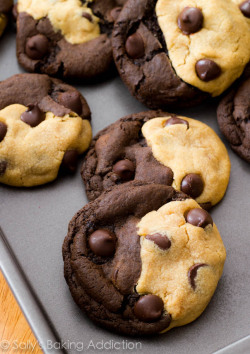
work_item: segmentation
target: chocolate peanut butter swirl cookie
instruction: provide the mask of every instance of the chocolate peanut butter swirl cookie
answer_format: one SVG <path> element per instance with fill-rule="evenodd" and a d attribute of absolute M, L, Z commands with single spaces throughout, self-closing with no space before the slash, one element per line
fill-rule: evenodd
<path fill-rule="evenodd" d="M 114 27 L 113 36 L 113 49 L 115 62 L 122 79 L 136 98 L 151 108 L 165 108 L 170 105 L 187 106 L 194 105 L 210 96 L 218 96 L 230 86 L 242 73 L 250 58 L 250 50 L 249 43 L 250 39 L 249 22 L 247 11 L 249 3 L 239 4 L 235 1 L 229 0 L 197 0 L 193 1 L 189 0 L 174 1 L 170 0 L 128 0 L 121 13 Z"/>
<path fill-rule="evenodd" d="M 250 77 L 248 79 L 240 82 L 224 97 L 220 103 L 217 111 L 217 115 L 219 126 L 222 132 L 225 136 L 229 142 L 232 148 L 239 156 L 245 160 L 250 163 Z"/>
<path fill-rule="evenodd" d="M 84 152 L 88 147 L 91 140 L 90 111 L 86 101 L 80 93 L 71 86 L 65 84 L 59 80 L 50 78 L 46 75 L 32 74 L 18 74 L 0 83 L 0 183 L 16 186 L 31 186 L 43 184 L 54 180 L 57 176 L 60 167 L 73 172 L 77 165 L 78 155 Z"/>
<path fill-rule="evenodd" d="M 81 209 L 70 222 L 67 236 L 64 241 L 63 252 L 65 277 L 74 300 L 85 313 L 96 323 L 110 330 L 127 335 L 146 335 L 158 333 L 186 324 L 194 320 L 204 311 L 212 296 L 222 274 L 226 253 L 218 231 L 211 217 L 205 210 L 201 209 L 195 201 L 176 191 L 172 187 L 154 184 L 143 184 L 139 182 L 130 182 L 105 192 L 98 198 Z"/>
<path fill-rule="evenodd" d="M 8 18 L 8 13 L 9 13 L 11 9 L 13 4 L 13 0 L 0 0 L 0 36 L 1 36 L 7 24 Z"/>
<path fill-rule="evenodd" d="M 19 0 L 17 9 L 19 14 L 17 24 L 17 56 L 19 62 L 27 71 L 43 73 L 54 76 L 58 76 L 66 78 L 83 79 L 91 79 L 109 70 L 113 61 L 111 43 L 110 37 L 114 22 L 118 16 L 121 6 L 122 1 L 110 0 L 81 0 L 68 0 L 64 1 L 38 0 Z"/>
<path fill-rule="evenodd" d="M 228 184 L 230 172 L 230 162 L 226 148 L 214 131 L 205 124 L 190 118 L 177 116 L 161 111 L 148 111 L 124 117 L 100 132 L 94 138 L 83 164 L 81 172 L 86 188 L 88 198 L 92 200 L 99 196 L 105 190 L 116 185 L 132 180 L 151 182 L 164 185 L 171 185 L 178 190 L 181 190 L 193 198 L 206 209 L 219 202 L 224 195 Z"/>

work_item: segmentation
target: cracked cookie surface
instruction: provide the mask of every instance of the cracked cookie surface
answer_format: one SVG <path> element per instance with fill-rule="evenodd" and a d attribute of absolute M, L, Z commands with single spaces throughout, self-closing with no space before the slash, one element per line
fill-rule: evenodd
<path fill-rule="evenodd" d="M 217 117 L 220 129 L 225 136 L 229 142 L 233 150 L 242 158 L 246 161 L 250 163 L 250 78 L 240 82 L 223 98 L 218 107 L 217 113 Z"/>
<path fill-rule="evenodd" d="M 216 22 L 218 16 L 211 16 L 211 5 L 215 6 L 215 2 L 204 2 L 205 11 L 202 15 L 202 6 L 197 5 L 199 1 L 160 2 L 162 0 L 129 0 L 124 7 L 114 27 L 112 42 L 115 62 L 120 75 L 132 94 L 140 101 L 150 108 L 158 108 L 165 109 L 171 106 L 189 106 L 194 105 L 214 95 L 218 95 L 230 85 L 236 78 L 240 76 L 250 58 L 249 45 L 249 31 L 248 20 L 239 9 L 239 6 L 230 0 L 230 6 L 226 6 L 226 1 L 222 0 L 217 5 L 225 21 Z M 235 14 L 239 33 L 230 35 L 234 23 L 231 19 L 230 13 Z M 186 11 L 187 8 L 196 9 L 197 7 L 201 8 L 198 13 Z M 216 42 L 224 44 L 221 51 L 216 50 Z M 232 55 L 226 60 L 222 50 L 227 51 L 227 57 Z M 219 30 L 220 25 L 223 31 L 227 36 L 221 34 Z M 185 56 L 188 60 L 183 65 Z M 164 10 L 167 5 L 168 11 Z M 218 65 L 216 59 L 219 58 Z M 233 49 L 237 54 L 233 53 Z"/>
<path fill-rule="evenodd" d="M 31 74 L 18 74 L 0 83 L 0 183 L 15 186 L 24 186 L 28 187 L 48 183 L 57 177 L 61 164 L 63 169 L 73 172 L 76 168 L 78 156 L 87 149 L 91 141 L 90 110 L 83 96 L 74 88 L 56 79 L 51 79 L 47 75 Z"/>
<path fill-rule="evenodd" d="M 28 0 L 19 0 L 18 5 L 17 36 L 17 55 L 19 63 L 27 70 L 33 72 L 43 73 L 54 76 L 77 79 L 92 79 L 101 75 L 109 71 L 112 67 L 112 52 L 110 36 L 114 22 L 118 15 L 121 8 L 121 1 L 111 0 L 104 1 L 98 0 L 91 1 L 69 0 L 64 1 L 58 0 L 52 2 L 48 0 L 42 2 L 37 0 L 32 1 Z"/>
<path fill-rule="evenodd" d="M 224 195 L 228 184 L 230 172 L 230 162 L 226 148 L 214 131 L 205 124 L 190 118 L 176 116 L 162 111 L 148 111 L 124 117 L 111 125 L 96 135 L 85 158 L 81 172 L 88 198 L 92 200 L 99 196 L 106 189 L 121 183 L 125 183 L 129 180 L 137 180 L 172 186 L 177 189 L 181 190 L 192 197 L 206 209 L 219 202 Z"/>
<path fill-rule="evenodd" d="M 162 332 L 187 323 L 197 318 L 206 307 L 214 292 L 222 272 L 226 254 L 220 235 L 209 214 L 199 207 L 197 203 L 181 193 L 168 186 L 133 181 L 104 192 L 100 197 L 87 205 L 74 216 L 69 225 L 68 234 L 63 244 L 64 274 L 73 298 L 78 305 L 94 322 L 110 330 L 127 335 L 148 335 Z M 149 266 L 150 261 L 154 260 L 153 268 Z"/>

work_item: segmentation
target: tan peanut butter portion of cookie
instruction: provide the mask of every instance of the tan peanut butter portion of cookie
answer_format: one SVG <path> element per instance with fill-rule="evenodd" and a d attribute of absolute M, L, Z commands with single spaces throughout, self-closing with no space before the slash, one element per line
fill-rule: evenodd
<path fill-rule="evenodd" d="M 217 228 L 208 213 L 201 209 L 197 203 L 192 199 L 188 199 L 184 201 L 177 201 L 171 202 L 163 206 L 157 211 L 153 211 L 144 216 L 138 224 L 138 234 L 140 237 L 142 270 L 136 289 L 139 294 L 153 294 L 158 296 L 163 300 L 165 310 L 173 317 L 170 326 L 165 330 L 184 325 L 196 319 L 204 310 L 208 304 L 216 288 L 223 271 L 223 268 L 226 257 L 226 252 L 221 238 Z M 192 210 L 207 214 L 204 217 L 213 222 L 205 226 L 201 227 L 196 226 L 186 221 L 188 212 Z M 164 249 L 160 248 L 155 242 L 151 240 L 152 235 L 167 237 L 171 245 Z M 198 221 L 193 217 L 193 221 Z"/>
<path fill-rule="evenodd" d="M 17 104 L 13 104 L 0 111 L 0 183 L 16 186 L 31 186 L 43 184 L 54 180 L 57 176 L 60 167 L 66 153 L 73 150 L 75 154 L 82 154 L 88 147 L 92 137 L 91 127 L 89 121 L 84 120 L 75 113 L 71 112 L 63 117 L 57 117 L 52 112 L 43 113 L 39 112 L 43 115 L 40 121 L 35 109 L 32 115 L 24 115 L 27 111 L 27 107 Z M 30 119 L 37 120 L 31 127 Z"/>
<path fill-rule="evenodd" d="M 174 174 L 173 187 L 186 193 L 194 197 L 182 188 L 182 182 L 187 175 L 194 174 L 203 181 L 203 187 L 199 196 L 195 198 L 198 203 L 210 203 L 214 205 L 222 199 L 225 193 L 228 184 L 230 173 L 230 160 L 226 148 L 215 132 L 207 125 L 199 121 L 189 118 L 178 116 L 177 120 L 180 119 L 188 124 L 172 124 L 168 125 L 168 121 L 173 117 L 157 118 L 151 119 L 143 125 L 142 132 L 147 142 L 148 146 L 152 147 L 152 152 L 155 159 L 164 165 L 171 168 Z"/>
<path fill-rule="evenodd" d="M 7 24 L 7 18 L 5 14 L 0 13 L 0 36 L 1 36 Z"/>
<path fill-rule="evenodd" d="M 67 41 L 72 44 L 80 44 L 92 40 L 100 35 L 100 28 L 98 23 L 99 21 L 98 17 L 94 16 L 90 8 L 87 7 L 88 1 L 84 4 L 79 0 L 53 0 L 55 1 L 47 0 L 18 0 L 18 12 L 25 12 L 32 16 L 36 21 L 44 17 L 48 17 L 55 31 L 60 31 Z"/>
<path fill-rule="evenodd" d="M 239 7 L 238 0 L 181 0 L 177 1 L 167 0 L 158 0 L 156 7 L 157 18 L 166 42 L 170 59 L 177 74 L 182 80 L 214 96 L 218 96 L 230 86 L 242 73 L 246 65 L 250 59 L 250 33 L 248 19 L 244 16 Z"/>

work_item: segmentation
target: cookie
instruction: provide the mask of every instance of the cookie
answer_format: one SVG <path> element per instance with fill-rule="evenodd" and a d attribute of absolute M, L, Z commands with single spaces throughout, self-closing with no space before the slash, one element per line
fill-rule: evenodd
<path fill-rule="evenodd" d="M 105 192 L 98 198 L 81 209 L 70 222 L 67 236 L 64 241 L 63 252 L 65 277 L 74 300 L 79 306 L 93 321 L 107 329 L 127 335 L 148 335 L 167 331 L 174 327 L 184 325 L 194 320 L 204 311 L 212 296 L 222 274 L 226 253 L 218 231 L 210 215 L 193 200 L 186 197 L 183 193 L 175 191 L 172 187 L 154 184 L 144 184 L 134 181 Z"/>
<path fill-rule="evenodd" d="M 13 0 L 0 0 L 0 36 L 1 36 L 7 24 L 8 20 L 8 13 L 9 13 L 11 9 L 13 4 Z"/>
<path fill-rule="evenodd" d="M 217 115 L 219 126 L 222 132 L 225 136 L 229 142 L 233 150 L 242 158 L 246 161 L 250 163 L 250 78 L 246 79 L 238 84 L 223 98 L 218 107 L 217 111 Z"/>
<path fill-rule="evenodd" d="M 148 107 L 166 109 L 170 106 L 190 106 L 198 103 L 212 96 L 218 96 L 230 86 L 242 73 L 250 58 L 250 49 L 249 45 L 250 35 L 248 19 L 235 1 L 229 0 L 181 0 L 177 1 L 167 0 L 128 0 L 120 14 L 113 31 L 113 49 L 115 63 L 122 79 L 134 96 Z"/>
<path fill-rule="evenodd" d="M 189 195 L 205 208 L 209 208 L 221 200 L 227 188 L 230 172 L 230 162 L 226 148 L 213 130 L 206 125 L 193 119 L 177 116 L 161 111 L 148 111 L 124 117 L 97 134 L 92 143 L 84 161 L 81 172 L 89 200 L 95 199 L 106 189 L 131 180 L 137 180 L 172 186 L 177 189 Z"/>
<path fill-rule="evenodd" d="M 121 4 L 125 1 L 107 0 L 84 1 L 78 0 L 55 1 L 47 0 L 42 1 L 38 0 L 31 1 L 25 0 L 18 0 L 18 6 L 17 35 L 17 57 L 19 62 L 27 71 L 32 72 L 44 73 L 49 75 L 81 80 L 84 79 L 92 79 L 103 74 L 111 69 L 113 61 L 112 57 L 111 36 L 113 25 L 121 9 Z"/>
<path fill-rule="evenodd" d="M 91 141 L 90 110 L 83 96 L 75 89 L 57 79 L 53 79 L 46 75 L 34 74 L 18 74 L 0 83 L 0 183 L 15 186 L 24 186 L 28 187 L 42 184 L 52 181 L 57 177 L 60 166 L 65 170 L 74 172 L 77 166 L 78 155 L 83 153 L 88 147 Z"/>

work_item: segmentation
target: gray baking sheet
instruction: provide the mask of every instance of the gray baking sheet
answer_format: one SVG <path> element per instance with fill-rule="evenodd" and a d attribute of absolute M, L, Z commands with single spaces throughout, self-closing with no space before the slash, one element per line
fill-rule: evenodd
<path fill-rule="evenodd" d="M 41 316 L 41 327 L 37 320 L 32 323 L 35 333 L 47 341 L 43 324 L 50 321 L 48 328 L 54 328 L 58 335 L 58 340 L 72 348 L 66 350 L 72 354 L 81 351 L 89 353 L 108 352 L 127 353 L 131 352 L 146 353 L 167 353 L 182 354 L 195 353 L 204 354 L 212 353 L 250 334 L 250 284 L 249 277 L 250 261 L 249 252 L 250 226 L 249 209 L 250 185 L 249 180 L 250 166 L 233 153 L 219 132 L 216 120 L 216 102 L 190 109 L 173 111 L 174 112 L 198 119 L 212 127 L 222 138 L 228 149 L 232 165 L 230 182 L 226 196 L 220 204 L 212 210 L 212 216 L 220 231 L 227 250 L 227 258 L 222 279 L 210 304 L 201 317 L 193 323 L 156 337 L 143 339 L 139 338 L 133 339 L 113 334 L 96 326 L 85 317 L 74 303 L 64 280 L 61 247 L 67 231 L 68 223 L 77 210 L 87 203 L 84 187 L 78 170 L 75 176 L 67 176 L 47 185 L 29 189 L 0 186 L 0 224 L 20 266 L 39 301 L 38 305 L 43 309 Z M 104 127 L 125 115 L 147 109 L 131 96 L 119 78 L 116 77 L 100 84 L 76 87 L 83 93 L 89 104 L 92 112 L 92 125 L 94 134 Z M 15 53 L 15 36 L 13 31 L 8 31 L 0 41 L 0 81 L 23 71 L 17 64 Z M 37 311 L 28 308 L 27 299 L 35 298 L 33 293 L 22 294 L 21 289 L 24 284 L 18 283 L 13 289 L 28 318 L 32 318 L 32 310 L 37 317 Z M 9 264 L 9 256 L 6 252 L 0 261 L 8 280 L 13 286 L 14 272 Z M 48 317 L 44 316 L 44 310 Z"/>

